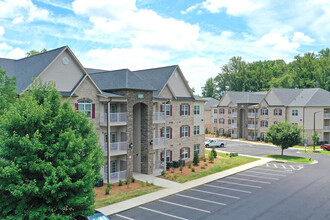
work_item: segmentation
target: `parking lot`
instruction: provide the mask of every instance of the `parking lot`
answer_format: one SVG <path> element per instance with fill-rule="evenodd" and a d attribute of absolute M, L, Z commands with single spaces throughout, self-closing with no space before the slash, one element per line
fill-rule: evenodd
<path fill-rule="evenodd" d="M 111 219 L 155 219 L 159 220 L 164 219 L 219 219 L 219 215 L 223 219 L 236 219 L 233 210 L 260 197 L 260 194 L 274 187 L 274 185 L 280 185 L 280 182 L 301 171 L 305 166 L 298 164 L 280 163 L 272 162 L 264 165 L 247 170 L 243 172 L 202 185 L 164 198 L 111 216 Z"/>

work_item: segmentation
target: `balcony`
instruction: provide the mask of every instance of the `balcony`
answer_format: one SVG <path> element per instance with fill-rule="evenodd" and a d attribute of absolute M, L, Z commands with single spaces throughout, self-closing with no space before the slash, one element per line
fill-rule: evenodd
<path fill-rule="evenodd" d="M 165 112 L 154 112 L 153 115 L 153 123 L 165 123 Z"/>
<path fill-rule="evenodd" d="M 237 134 L 231 134 L 232 139 L 233 138 L 237 138 Z"/>
<path fill-rule="evenodd" d="M 123 112 L 119 113 L 110 113 L 110 126 L 116 126 L 125 125 L 127 124 L 126 117 L 126 112 Z M 106 126 L 107 124 L 107 113 L 101 113 L 100 116 L 100 125 L 102 126 Z"/>
<path fill-rule="evenodd" d="M 233 117 L 237 117 L 237 112 L 232 112 L 231 116 Z"/>
<path fill-rule="evenodd" d="M 237 123 L 232 123 L 231 126 L 233 128 L 237 128 Z"/>
<path fill-rule="evenodd" d="M 121 171 L 110 173 L 110 183 L 115 183 L 120 181 L 121 180 L 125 180 L 126 178 L 126 170 L 122 171 Z M 106 184 L 107 182 L 107 175 L 104 175 L 103 179 Z"/>
<path fill-rule="evenodd" d="M 324 126 L 324 131 L 330 131 L 330 126 Z"/>
<path fill-rule="evenodd" d="M 248 129 L 258 129 L 258 125 L 250 124 L 248 124 Z"/>
<path fill-rule="evenodd" d="M 165 139 L 164 137 L 160 137 L 158 138 L 154 138 L 153 141 L 153 148 L 154 150 L 159 149 L 165 148 Z"/>
<path fill-rule="evenodd" d="M 258 118 L 259 116 L 259 114 L 258 113 L 250 112 L 248 114 L 248 118 Z"/>
<path fill-rule="evenodd" d="M 324 118 L 330 119 L 330 113 L 324 113 Z"/>
<path fill-rule="evenodd" d="M 115 143 L 110 143 L 110 156 L 114 156 L 118 155 L 127 154 L 127 142 L 113 142 Z M 104 142 L 103 147 L 105 155 L 107 155 L 107 148 L 108 144 Z"/>

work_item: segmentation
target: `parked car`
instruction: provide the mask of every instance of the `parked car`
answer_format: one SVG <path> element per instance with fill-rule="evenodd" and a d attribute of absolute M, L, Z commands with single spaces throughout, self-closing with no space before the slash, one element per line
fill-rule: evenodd
<path fill-rule="evenodd" d="M 87 216 L 79 215 L 73 218 L 73 220 L 109 220 L 111 219 L 100 212 L 95 210 L 95 213 L 92 215 L 91 216 Z"/>
<path fill-rule="evenodd" d="M 321 149 L 325 150 L 330 151 L 330 145 L 321 145 L 321 147 L 320 145 Z"/>
<path fill-rule="evenodd" d="M 205 142 L 205 147 L 225 147 L 226 143 L 227 142 L 217 139 L 206 139 Z"/>

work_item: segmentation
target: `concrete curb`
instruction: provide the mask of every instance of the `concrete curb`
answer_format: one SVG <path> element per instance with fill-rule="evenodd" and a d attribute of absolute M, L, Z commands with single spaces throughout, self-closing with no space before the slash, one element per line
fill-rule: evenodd
<path fill-rule="evenodd" d="M 214 181 L 218 179 L 226 177 L 252 168 L 258 166 L 265 164 L 274 160 L 270 158 L 260 158 L 260 160 L 256 161 L 237 167 L 233 168 L 201 178 L 184 183 L 174 187 L 173 186 L 156 192 L 151 193 L 131 199 L 111 205 L 97 209 L 99 211 L 107 215 L 112 215 L 147 203 L 166 197 L 197 186 L 202 185 L 206 183 Z"/>

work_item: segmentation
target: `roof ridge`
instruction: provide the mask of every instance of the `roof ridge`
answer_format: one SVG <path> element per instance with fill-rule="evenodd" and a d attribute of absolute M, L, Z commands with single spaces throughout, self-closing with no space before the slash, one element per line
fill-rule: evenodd
<path fill-rule="evenodd" d="M 126 70 L 127 72 L 127 70 L 131 72 L 133 71 L 131 71 L 127 68 L 122 68 L 124 69 L 112 70 L 102 70 L 101 72 L 89 73 L 89 75 L 98 74 L 112 72 L 121 71 Z M 92 69 L 93 68 L 86 68 L 88 69 Z M 98 69 L 93 69 L 95 70 L 100 70 Z M 84 69 L 86 69 L 85 67 Z"/>
<path fill-rule="evenodd" d="M 309 104 L 309 102 L 312 98 L 313 96 L 314 98 L 314 94 L 315 95 L 317 91 L 319 91 L 320 88 L 313 88 L 311 89 L 316 89 L 315 90 L 308 100 L 307 100 L 305 104 L 306 106 L 308 102 Z M 308 88 L 310 89 L 312 88 Z M 304 90 L 304 89 L 303 88 L 303 90 Z"/>
<path fill-rule="evenodd" d="M 163 68 L 176 67 L 179 65 L 177 64 L 173 65 L 172 65 L 160 67 L 151 68 L 136 70 L 135 70 L 131 72 L 136 72 L 149 70 L 162 69 Z"/>
<path fill-rule="evenodd" d="M 53 52 L 56 50 L 58 50 L 62 49 L 62 50 L 66 48 L 68 48 L 68 46 L 64 46 L 57 48 L 47 51 L 40 53 L 30 56 L 29 56 L 15 60 L 15 61 L 19 61 L 30 58 L 35 57 L 40 55 L 44 55 L 48 53 Z"/>

